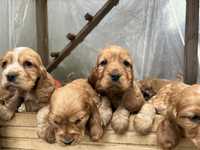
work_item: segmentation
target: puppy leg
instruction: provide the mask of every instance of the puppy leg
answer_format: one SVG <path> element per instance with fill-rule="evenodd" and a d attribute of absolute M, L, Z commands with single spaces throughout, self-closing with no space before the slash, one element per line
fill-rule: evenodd
<path fill-rule="evenodd" d="M 113 114 L 111 122 L 111 125 L 115 132 L 119 134 L 123 134 L 126 130 L 127 131 L 129 123 L 129 119 L 130 113 L 124 106 L 120 105 L 117 109 Z"/>
<path fill-rule="evenodd" d="M 154 106 L 152 104 L 148 103 L 146 103 L 146 105 L 145 103 L 141 109 L 138 114 L 135 115 L 134 123 L 134 127 L 136 131 L 144 135 L 149 133 L 150 132 L 153 125 L 153 120 L 154 122 L 156 112 Z"/>
<path fill-rule="evenodd" d="M 159 125 L 157 131 L 157 139 L 158 143 L 162 148 L 164 150 L 170 150 L 174 148 L 179 142 L 181 137 L 180 135 L 181 131 L 180 133 L 180 128 L 178 128 L 178 126 L 171 122 L 167 119 L 163 120 Z"/>
<path fill-rule="evenodd" d="M 19 97 L 19 93 L 16 91 L 14 95 L 6 101 L 5 105 L 1 104 L 0 105 L 0 119 L 3 120 L 7 121 L 11 119 L 14 116 L 15 112 L 17 109 L 21 104 L 23 100 Z"/>
<path fill-rule="evenodd" d="M 103 126 L 106 127 L 110 121 L 112 117 L 112 111 L 111 104 L 107 97 L 101 97 L 101 102 L 99 107 L 98 107 L 100 115 L 100 116 L 102 123 Z"/>
<path fill-rule="evenodd" d="M 126 109 L 130 111 L 131 112 L 136 112 L 140 110 L 143 105 L 145 101 L 143 96 L 139 88 L 136 84 L 137 83 L 134 83 L 134 87 L 129 89 L 130 90 L 127 90 L 123 96 L 122 101 Z"/>
<path fill-rule="evenodd" d="M 91 115 L 89 121 L 89 133 L 92 140 L 95 141 L 99 140 L 103 135 L 103 129 L 101 125 L 101 120 L 99 112 L 96 105 L 93 103 L 92 106 L 92 110 Z"/>
<path fill-rule="evenodd" d="M 55 134 L 53 126 L 49 123 L 48 114 L 49 116 L 49 106 L 46 106 L 42 108 L 38 111 L 37 116 L 37 133 L 39 137 L 43 139 L 49 143 L 54 143 L 55 141 Z"/>

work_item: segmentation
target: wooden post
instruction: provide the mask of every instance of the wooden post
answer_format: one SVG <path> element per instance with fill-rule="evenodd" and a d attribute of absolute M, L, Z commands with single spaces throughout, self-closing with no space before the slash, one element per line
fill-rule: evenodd
<path fill-rule="evenodd" d="M 185 40 L 184 59 L 184 64 L 185 62 L 184 71 L 184 81 L 189 84 L 193 84 L 197 82 L 198 70 L 198 35 L 199 17 L 199 0 L 187 0 L 186 3 L 186 17 L 185 36 Z"/>
<path fill-rule="evenodd" d="M 48 41 L 48 23 L 47 0 L 36 0 L 36 18 L 37 34 L 37 48 L 38 52 L 42 58 L 42 60 L 45 66 L 47 66 L 49 58 Z"/>

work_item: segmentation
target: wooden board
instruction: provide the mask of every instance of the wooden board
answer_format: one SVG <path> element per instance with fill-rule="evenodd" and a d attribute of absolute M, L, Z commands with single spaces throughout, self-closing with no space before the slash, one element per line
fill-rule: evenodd
<path fill-rule="evenodd" d="M 0 122 L 1 127 L 0 128 L 0 136 L 1 134 L 0 142 L 3 149 L 8 150 L 63 150 L 67 148 L 69 150 L 91 150 L 89 149 L 102 150 L 100 149 L 109 150 L 111 149 L 120 150 L 124 149 L 129 150 L 156 150 L 161 149 L 157 145 L 156 140 L 156 136 L 155 132 L 158 124 L 162 119 L 162 116 L 157 116 L 154 126 L 150 135 L 144 136 L 137 134 L 134 129 L 133 124 L 134 116 L 131 116 L 128 132 L 123 135 L 118 135 L 114 133 L 110 126 L 107 128 L 103 139 L 98 142 L 92 142 L 87 136 L 83 138 L 80 144 L 72 146 L 68 146 L 64 147 L 57 144 L 49 144 L 42 140 L 37 137 L 36 130 L 36 115 L 33 113 L 17 113 L 15 117 L 11 121 L 7 122 Z M 184 139 L 177 148 L 177 150 L 195 150 L 194 146 L 188 141 Z"/>
<path fill-rule="evenodd" d="M 186 17 L 185 36 L 185 40 L 184 59 L 184 65 L 185 63 L 184 70 L 184 81 L 189 84 L 193 84 L 197 82 L 198 70 L 198 45 L 199 21 L 199 0 L 186 0 Z"/>

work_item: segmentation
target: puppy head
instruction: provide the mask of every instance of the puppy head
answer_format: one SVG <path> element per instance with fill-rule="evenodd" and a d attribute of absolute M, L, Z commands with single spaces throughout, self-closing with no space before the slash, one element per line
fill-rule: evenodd
<path fill-rule="evenodd" d="M 27 91 L 33 88 L 38 78 L 41 78 L 46 76 L 46 71 L 42 63 L 41 57 L 33 50 L 29 48 L 25 47 L 20 47 L 7 52 L 3 58 L 1 62 L 1 66 L 3 70 L 2 73 L 2 77 L 1 84 L 3 88 L 9 89 L 16 88 L 21 89 Z"/>
<path fill-rule="evenodd" d="M 181 128 L 183 130 L 186 137 L 187 138 L 191 139 L 194 144 L 199 148 L 200 148 L 200 85 L 194 85 L 188 88 L 187 88 L 177 96 L 177 102 L 175 106 L 172 110 L 173 117 L 175 121 Z"/>
<path fill-rule="evenodd" d="M 55 133 L 56 141 L 62 145 L 66 145 L 78 143 L 83 135 L 85 134 L 86 127 L 88 124 L 89 130 L 91 134 L 91 138 L 95 140 L 99 138 L 100 138 L 97 129 L 100 127 L 100 120 L 99 113 L 97 117 L 95 116 L 97 113 L 97 109 L 93 103 L 93 99 L 90 98 L 90 95 L 86 94 L 83 90 L 79 89 L 78 93 L 74 91 L 72 90 L 74 89 L 65 89 L 66 92 L 68 92 L 63 99 L 56 94 L 58 97 L 56 98 L 60 98 L 59 101 L 52 101 L 51 104 L 49 117 L 49 121 L 55 129 Z M 56 100 L 54 98 L 55 94 L 53 94 L 51 99 Z M 63 100 L 67 98 L 67 101 Z M 96 123 L 96 119 L 99 122 Z M 71 94 L 68 96 L 69 92 Z"/>
<path fill-rule="evenodd" d="M 120 47 L 116 46 L 111 46 L 111 47 L 103 49 L 99 55 L 97 59 L 97 62 L 95 68 L 93 69 L 89 79 L 90 84 L 98 91 L 103 91 L 103 92 L 107 91 L 118 92 L 123 92 L 127 90 L 128 88 L 132 86 L 132 83 L 134 78 L 133 74 L 132 61 L 130 56 L 128 53 L 128 51 Z"/>
<path fill-rule="evenodd" d="M 88 111 L 84 110 L 78 110 L 78 111 L 71 114 L 70 115 L 69 117 L 65 118 L 61 118 L 57 116 L 54 116 L 53 123 L 52 123 L 55 129 L 55 138 L 57 142 L 61 145 L 67 145 L 79 143 L 81 138 L 84 134 L 86 125 L 88 121 L 89 117 L 89 115 Z"/>

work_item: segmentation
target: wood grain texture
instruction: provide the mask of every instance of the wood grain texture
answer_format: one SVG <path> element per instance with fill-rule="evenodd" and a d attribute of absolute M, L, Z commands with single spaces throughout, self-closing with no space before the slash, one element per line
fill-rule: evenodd
<path fill-rule="evenodd" d="M 186 3 L 186 17 L 185 36 L 185 41 L 184 58 L 184 62 L 185 66 L 184 71 L 184 81 L 189 84 L 193 84 L 197 82 L 198 70 L 198 41 L 199 15 L 199 0 L 187 0 Z"/>
<path fill-rule="evenodd" d="M 37 34 L 37 50 L 40 55 L 45 66 L 48 64 L 49 57 L 48 42 L 48 19 L 47 0 L 36 0 L 36 18 Z"/>
<path fill-rule="evenodd" d="M 67 148 L 63 147 L 57 144 L 49 144 L 38 138 L 36 132 L 36 113 L 17 113 L 14 118 L 10 121 L 6 122 L 0 122 L 1 127 L 0 128 L 0 136 L 1 134 L 0 142 L 3 149 L 18 150 L 63 150 Z M 109 150 L 111 149 L 120 150 L 124 149 L 129 150 L 158 150 L 159 148 L 157 145 L 155 132 L 158 123 L 162 120 L 162 116 L 157 116 L 152 131 L 152 133 L 146 136 L 142 136 L 135 132 L 133 125 L 134 115 L 132 115 L 130 121 L 129 127 L 129 131 L 123 135 L 118 135 L 114 133 L 110 126 L 106 130 L 103 139 L 98 142 L 92 142 L 87 135 L 82 140 L 80 144 L 73 146 L 67 146 L 68 150 L 91 150 L 89 149 L 102 150 L 100 149 Z M 177 150 L 195 150 L 194 146 L 188 141 L 184 139 L 177 148 Z"/>

